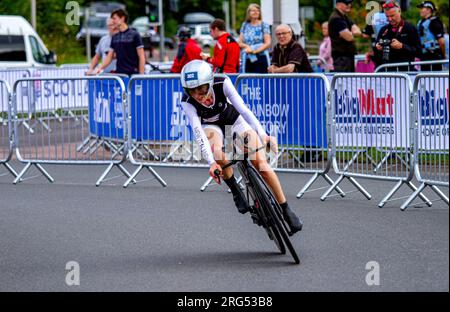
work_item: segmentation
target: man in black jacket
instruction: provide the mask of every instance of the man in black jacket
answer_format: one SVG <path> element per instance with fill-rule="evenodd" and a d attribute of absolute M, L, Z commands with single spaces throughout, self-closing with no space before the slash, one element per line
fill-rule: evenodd
<path fill-rule="evenodd" d="M 352 4 L 353 0 L 336 0 L 336 6 L 329 19 L 329 34 L 331 41 L 333 64 L 335 72 L 354 72 L 355 70 L 354 57 L 357 52 L 354 37 L 361 36 L 361 30 L 348 16 L 352 9 Z"/>
<path fill-rule="evenodd" d="M 382 64 L 389 63 L 414 62 L 415 58 L 420 56 L 421 45 L 418 33 L 416 27 L 403 19 L 401 15 L 401 9 L 399 4 L 394 1 L 387 1 L 383 6 L 384 11 L 388 20 L 389 24 L 385 26 L 381 29 L 377 38 L 376 48 L 375 52 L 380 60 Z M 414 70 L 412 66 L 393 67 L 392 71 L 409 71 Z"/>

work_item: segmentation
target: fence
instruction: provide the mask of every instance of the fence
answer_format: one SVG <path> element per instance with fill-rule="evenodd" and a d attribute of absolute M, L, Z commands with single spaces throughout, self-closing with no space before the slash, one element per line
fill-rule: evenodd
<path fill-rule="evenodd" d="M 414 120 L 417 125 L 415 128 L 414 145 L 414 165 L 417 180 L 421 183 L 419 187 L 408 199 L 401 207 L 403 211 L 414 200 L 426 186 L 430 186 L 436 193 L 441 198 L 449 205 L 449 198 L 437 186 L 444 186 L 448 191 L 449 183 L 449 131 L 448 92 L 449 73 L 435 74 L 420 74 L 416 76 L 414 83 L 414 91 L 413 112 Z"/>
<path fill-rule="evenodd" d="M 327 137 L 327 96 L 329 88 L 328 79 L 322 74 L 272 74 L 268 75 L 244 74 L 239 76 L 235 84 L 239 93 L 265 129 L 267 133 L 277 138 L 279 149 L 278 155 L 270 160 L 271 164 L 278 171 L 286 171 L 312 174 L 313 176 L 300 191 L 297 195 L 298 198 L 302 197 L 316 180 L 321 176 L 330 184 L 334 182 L 327 174 L 332 165 L 327 156 L 328 150 Z M 344 193 L 338 188 L 339 192 L 343 197 Z"/>
<path fill-rule="evenodd" d="M 411 182 L 414 173 L 410 147 L 414 129 L 410 108 L 411 84 L 409 77 L 403 74 L 335 74 L 331 86 L 331 97 L 332 119 L 331 130 L 333 162 L 334 171 L 340 176 L 321 198 L 323 201 L 337 185 L 346 177 L 367 199 L 371 199 L 371 195 L 355 179 L 356 177 L 398 182 L 395 186 L 378 205 L 380 209 L 398 190 L 404 183 L 414 191 L 418 190 Z M 418 194 L 428 205 L 432 204 L 423 194 Z M 387 154 L 390 158 L 386 159 Z"/>
<path fill-rule="evenodd" d="M 130 175 L 121 164 L 125 160 L 126 151 L 120 154 L 108 148 L 106 144 L 89 145 L 84 151 L 77 148 L 87 136 L 103 136 L 112 141 L 117 140 L 126 141 L 126 129 L 124 125 L 126 100 L 124 83 L 117 77 L 91 77 L 75 78 L 61 77 L 59 78 L 31 78 L 19 79 L 14 83 L 13 112 L 15 117 L 14 128 L 14 138 L 17 160 L 27 164 L 13 182 L 15 184 L 20 181 L 27 171 L 33 164 L 50 182 L 54 182 L 52 176 L 43 168 L 42 164 L 104 164 L 109 166 L 99 179 L 96 185 L 100 185 L 112 168 L 116 165 L 126 176 Z M 37 124 L 33 133 L 18 127 L 18 119 L 26 120 L 31 124 L 37 117 L 44 122 Z M 86 107 L 85 111 L 77 113 L 81 119 L 64 118 L 71 111 L 78 106 Z M 56 91 L 53 96 L 46 96 L 45 91 L 46 87 Z M 62 118 L 62 122 L 58 121 L 52 112 L 57 111 Z M 81 114 L 90 121 L 88 125 L 82 121 Z M 88 86 L 87 94 L 82 86 L 84 81 Z M 28 90 L 33 90 L 32 94 Z"/>
<path fill-rule="evenodd" d="M 318 73 L 323 72 L 329 72 L 329 70 L 327 66 L 327 63 L 325 59 L 319 56 L 315 55 L 311 56 L 308 56 L 308 60 L 314 72 Z"/>
<path fill-rule="evenodd" d="M 4 80 L 0 80 L 0 101 L 2 104 L 2 110 L 0 113 L 0 165 L 3 165 L 7 170 L 10 173 L 15 177 L 17 177 L 17 173 L 8 162 L 11 158 L 13 150 L 13 138 L 11 106 L 11 92 L 9 84 Z"/>
<path fill-rule="evenodd" d="M 448 72 L 449 61 L 447 58 L 446 60 L 424 61 L 413 62 L 391 63 L 382 64 L 375 69 L 375 73 L 384 72 L 405 72 L 416 73 L 419 71 L 438 71 L 447 70 Z"/>
<path fill-rule="evenodd" d="M 130 183 L 131 179 L 137 176 L 143 168 L 147 168 L 152 174 L 164 187 L 168 184 L 158 175 L 152 166 L 201 166 L 201 161 L 198 150 L 191 135 L 186 118 L 180 104 L 183 91 L 178 74 L 155 75 L 150 76 L 136 75 L 131 78 L 128 84 L 128 113 L 130 117 L 128 121 L 129 134 L 128 139 L 130 148 L 129 153 L 129 159 L 131 163 L 138 166 L 130 178 L 124 185 L 124 188 Z"/>
<path fill-rule="evenodd" d="M 413 93 L 409 76 L 396 73 L 384 74 L 334 74 L 329 88 L 329 77 L 321 74 L 247 74 L 230 76 L 242 98 L 269 133 L 278 137 L 279 154 L 270 161 L 278 171 L 312 174 L 311 178 L 296 196 L 300 199 L 321 175 L 330 185 L 320 199 L 325 200 L 333 190 L 342 196 L 346 195 L 338 186 L 346 178 L 370 200 L 371 196 L 355 179 L 362 178 L 397 182 L 395 186 L 378 205 L 382 208 L 404 183 L 414 191 L 403 205 L 404 210 L 417 195 L 430 206 L 430 202 L 421 192 L 428 185 L 448 204 L 448 198 L 437 187 L 448 185 L 448 74 L 417 75 Z M 180 104 L 183 92 L 178 75 L 145 75 L 128 78 L 115 76 L 78 77 L 20 77 L 31 72 L 14 70 L 16 78 L 11 98 L 7 82 L 0 80 L 2 107 L 0 160 L 15 177 L 14 183 L 21 182 L 30 166 L 36 166 L 49 181 L 54 180 L 42 166 L 46 164 L 101 164 L 109 165 L 95 185 L 100 185 L 115 165 L 128 179 L 123 186 L 133 182 L 142 169 L 147 168 L 162 185 L 167 184 L 153 168 L 158 166 L 185 167 L 206 167 Z M 27 165 L 18 175 L 7 163 L 15 144 L 17 158 Z M 130 175 L 122 165 L 127 156 L 137 169 Z M 340 176 L 334 182 L 328 175 L 331 168 Z M 415 174 L 420 184 L 419 190 L 411 182 Z M 45 69 L 40 75 L 52 75 Z M 202 187 L 203 191 L 209 185 L 210 179 Z M 28 124 L 29 128 L 18 126 Z"/>

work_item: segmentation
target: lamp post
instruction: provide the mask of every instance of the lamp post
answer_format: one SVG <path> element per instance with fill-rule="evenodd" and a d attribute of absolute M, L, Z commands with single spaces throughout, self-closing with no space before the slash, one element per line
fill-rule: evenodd
<path fill-rule="evenodd" d="M 36 30 L 36 0 L 31 0 L 31 20 L 33 28 Z"/>

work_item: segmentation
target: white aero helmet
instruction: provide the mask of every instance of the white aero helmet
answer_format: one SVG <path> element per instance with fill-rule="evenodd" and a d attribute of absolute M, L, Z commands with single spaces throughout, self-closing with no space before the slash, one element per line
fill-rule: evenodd
<path fill-rule="evenodd" d="M 211 66 L 207 62 L 200 60 L 192 60 L 185 65 L 182 69 L 181 74 L 181 83 L 183 88 L 188 89 L 192 89 L 205 84 L 209 84 L 209 88 L 211 88 L 213 83 L 214 77 Z"/>

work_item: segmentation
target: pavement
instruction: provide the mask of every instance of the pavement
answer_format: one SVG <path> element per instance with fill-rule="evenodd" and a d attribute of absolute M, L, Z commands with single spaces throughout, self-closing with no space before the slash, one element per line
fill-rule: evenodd
<path fill-rule="evenodd" d="M 290 205 L 303 219 L 305 228 L 291 239 L 301 259 L 301 265 L 295 265 L 289 254 L 281 255 L 262 229 L 252 223 L 249 216 L 239 214 L 225 188 L 214 185 L 203 192 L 198 191 L 207 177 L 207 169 L 177 168 L 155 168 L 169 185 L 164 188 L 145 171 L 138 176 L 141 181 L 125 189 L 121 185 L 125 182 L 125 177 L 117 177 L 95 188 L 95 182 L 106 166 L 78 166 L 44 165 L 56 182 L 50 183 L 34 169 L 26 177 L 36 176 L 16 185 L 11 184 L 13 177 L 0 165 L 0 291 L 150 291 L 154 292 L 229 291 L 274 291 L 278 292 L 329 291 L 449 291 L 449 207 L 430 190 L 425 193 L 434 201 L 432 207 L 428 207 L 415 200 L 416 205 L 404 211 L 399 210 L 402 200 L 391 202 L 381 209 L 376 204 L 395 184 L 368 180 L 358 180 L 374 197 L 369 201 L 346 182 L 341 183 L 344 191 L 349 191 L 346 197 L 332 197 L 322 202 L 319 198 L 324 190 L 308 193 L 300 200 L 294 196 L 309 178 L 309 174 L 279 173 Z M 76 268 L 73 261 L 79 266 L 79 285 L 70 285 Z M 23 165 L 13 160 L 12 166 L 18 171 Z M 409 191 L 405 186 L 399 194 L 410 195 Z M 321 181 L 314 186 L 325 186 L 325 182 Z"/>

